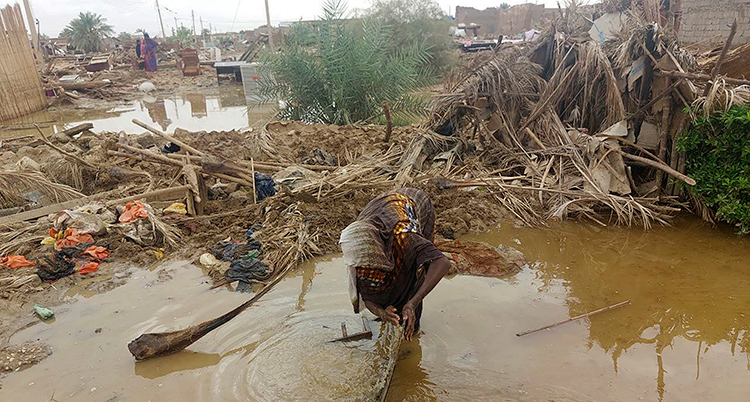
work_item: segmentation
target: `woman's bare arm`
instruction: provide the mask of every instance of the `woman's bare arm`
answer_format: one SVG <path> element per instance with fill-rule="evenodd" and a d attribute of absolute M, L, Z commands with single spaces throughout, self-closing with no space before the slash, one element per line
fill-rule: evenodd
<path fill-rule="evenodd" d="M 424 281 L 412 298 L 403 306 L 402 313 L 406 326 L 404 334 L 407 341 L 411 339 L 414 331 L 415 321 L 415 309 L 419 304 L 434 288 L 447 272 L 450 267 L 450 263 L 447 258 L 442 257 L 435 260 L 430 263 Z"/>

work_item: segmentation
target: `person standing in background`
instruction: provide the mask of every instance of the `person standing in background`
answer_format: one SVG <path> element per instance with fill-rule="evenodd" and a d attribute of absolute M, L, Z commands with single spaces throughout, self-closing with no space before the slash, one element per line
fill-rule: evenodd
<path fill-rule="evenodd" d="M 147 33 L 144 33 L 144 38 L 141 42 L 141 48 L 140 52 L 144 59 L 145 63 L 144 67 L 146 71 L 153 72 L 157 72 L 157 50 L 158 44 L 155 40 L 151 39 Z"/>

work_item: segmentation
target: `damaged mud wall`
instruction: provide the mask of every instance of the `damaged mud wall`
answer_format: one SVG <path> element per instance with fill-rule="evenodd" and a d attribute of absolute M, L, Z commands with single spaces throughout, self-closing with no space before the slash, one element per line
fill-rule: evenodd
<path fill-rule="evenodd" d="M 735 18 L 737 18 L 738 29 L 732 43 L 734 47 L 750 42 L 750 3 L 742 0 L 725 0 L 721 1 L 707 0 L 681 0 L 682 15 L 679 36 L 686 44 L 699 42 L 720 43 L 727 37 L 730 31 L 730 26 Z"/>
<path fill-rule="evenodd" d="M 545 6 L 528 3 L 513 6 L 508 9 L 501 9 L 496 7 L 492 7 L 481 10 L 470 7 L 456 6 L 456 22 L 468 25 L 472 23 L 482 26 L 478 31 L 482 35 L 496 36 L 501 34 L 507 36 L 514 35 L 529 30 L 539 24 L 545 15 Z"/>
<path fill-rule="evenodd" d="M 24 23 L 20 8 L 17 3 L 14 7 L 6 6 L 0 10 L 0 121 L 25 115 L 42 109 L 47 106 L 47 102 L 38 73 L 28 35 Z"/>

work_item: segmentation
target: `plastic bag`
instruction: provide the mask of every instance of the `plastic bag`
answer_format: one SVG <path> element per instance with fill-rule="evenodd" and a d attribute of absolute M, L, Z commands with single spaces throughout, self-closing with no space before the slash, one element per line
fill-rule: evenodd
<path fill-rule="evenodd" d="M 0 265 L 5 267 L 14 269 L 24 267 L 35 266 L 36 264 L 27 260 L 26 260 L 25 256 L 21 255 L 14 255 L 10 254 L 4 257 L 0 257 Z"/>

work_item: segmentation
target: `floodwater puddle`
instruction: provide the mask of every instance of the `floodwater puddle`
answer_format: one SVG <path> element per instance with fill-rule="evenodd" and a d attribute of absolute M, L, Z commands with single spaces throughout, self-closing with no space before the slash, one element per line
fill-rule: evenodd
<path fill-rule="evenodd" d="M 744 400 L 750 389 L 750 264 L 750 241 L 723 229 L 713 229 L 696 220 L 687 218 L 671 226 L 651 229 L 598 228 L 575 223 L 561 223 L 547 229 L 519 229 L 506 225 L 491 233 L 470 235 L 466 238 L 518 248 L 533 263 L 513 277 L 500 279 L 458 276 L 442 281 L 425 301 L 420 337 L 403 345 L 388 396 L 388 401 L 499 401 L 631 401 Z M 57 314 L 53 325 L 36 325 L 12 336 L 11 344 L 38 339 L 51 345 L 54 353 L 38 365 L 2 378 L 2 400 L 50 400 L 109 401 L 183 400 L 188 401 L 351 400 L 367 394 L 376 349 L 373 340 L 343 345 L 326 342 L 339 336 L 342 320 L 351 332 L 362 326 L 349 305 L 341 257 L 335 256 L 307 264 L 300 272 L 285 280 L 249 310 L 178 354 L 135 363 L 125 345 L 141 333 L 182 328 L 215 317 L 250 297 L 220 289 L 212 290 L 201 270 L 184 262 L 166 263 L 173 279 L 159 282 L 157 271 L 135 270 L 128 283 L 109 292 L 88 297 L 79 296 Z M 632 304 L 596 316 L 523 337 L 514 334 L 562 320 L 628 299 Z"/>
<path fill-rule="evenodd" d="M 76 109 L 64 107 L 39 112 L 2 123 L 20 128 L 30 127 L 37 122 L 47 136 L 82 123 L 88 122 L 93 123 L 95 132 L 110 131 L 115 132 L 124 131 L 128 133 L 140 132 L 144 130 L 131 122 L 134 118 L 142 121 L 165 132 L 172 133 L 177 127 L 190 131 L 224 131 L 254 127 L 268 120 L 273 111 L 272 105 L 248 104 L 241 87 L 226 86 L 216 94 L 207 94 L 200 92 L 189 92 L 176 95 L 158 96 L 145 95 L 141 98 L 107 109 Z M 5 135 L 13 137 L 36 134 L 36 129 L 30 129 L 8 131 Z"/>

